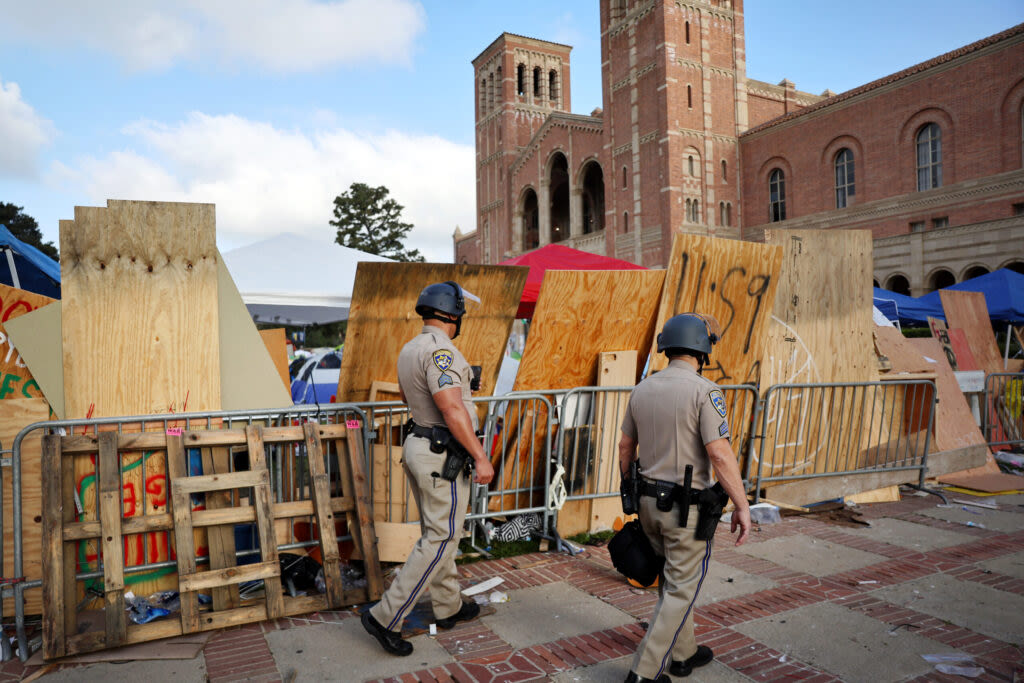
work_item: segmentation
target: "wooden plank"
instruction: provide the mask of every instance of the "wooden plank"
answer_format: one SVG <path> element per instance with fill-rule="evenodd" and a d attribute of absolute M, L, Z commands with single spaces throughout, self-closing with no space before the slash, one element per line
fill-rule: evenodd
<path fill-rule="evenodd" d="M 122 507 L 121 496 L 122 488 L 119 455 L 117 449 L 117 434 L 112 432 L 100 433 L 99 464 L 100 519 L 103 533 L 101 542 L 103 563 L 103 576 L 105 628 L 105 647 L 116 647 L 124 642 L 126 635 L 126 615 L 124 594 L 123 541 L 121 530 Z"/>
<path fill-rule="evenodd" d="M 63 225 L 60 235 L 62 282 L 61 316 L 66 417 L 74 418 L 163 413 L 169 410 L 220 410 L 220 373 L 217 292 L 217 260 L 213 205 L 109 200 L 106 208 L 76 207 L 74 226 Z"/>
<path fill-rule="evenodd" d="M 48 435 L 43 437 L 43 479 L 42 500 L 44 520 L 42 544 L 43 599 L 43 645 L 44 655 L 47 659 L 65 656 L 66 620 L 67 599 L 71 602 L 70 609 L 74 609 L 75 595 L 65 596 L 66 585 L 64 581 L 64 558 L 62 532 L 64 513 L 62 495 L 62 466 L 60 454 L 60 436 Z"/>
<path fill-rule="evenodd" d="M 179 577 L 195 574 L 196 565 L 190 494 L 181 487 L 181 483 L 187 480 L 187 462 L 182 437 L 168 435 L 166 439 L 167 449 L 167 468 L 170 479 L 170 486 L 174 527 L 175 548 Z M 200 630 L 198 595 L 193 591 L 179 590 L 181 610 L 181 628 L 183 633 L 192 633 Z"/>
<path fill-rule="evenodd" d="M 344 588 L 342 582 L 339 551 L 336 536 L 334 515 L 330 507 L 330 489 L 324 461 L 324 456 L 316 424 L 307 422 L 304 426 L 307 456 L 312 488 L 312 496 L 315 512 L 315 522 L 320 540 L 321 562 L 327 588 L 328 602 L 333 607 L 341 606 L 344 599 Z"/>
<path fill-rule="evenodd" d="M 939 475 L 938 482 L 962 488 L 966 488 L 989 493 L 995 493 L 1012 492 L 1024 490 L 1024 479 L 1020 475 L 1001 473 L 983 473 L 967 475 L 961 472 Z"/>
<path fill-rule="evenodd" d="M 939 294 L 949 327 L 963 330 L 972 353 L 979 367 L 987 373 L 1003 372 L 1003 364 L 989 317 L 986 301 L 984 293 L 952 290 L 940 290 Z"/>
<path fill-rule="evenodd" d="M 77 553 L 79 546 L 75 544 L 65 543 L 60 547 L 63 555 L 60 580 L 63 585 L 62 592 L 65 600 L 64 617 L 64 633 L 66 638 L 78 631 L 78 618 L 77 614 L 79 595 L 76 573 L 85 566 L 80 566 Z M 79 518 L 74 500 L 77 491 L 76 484 L 74 462 L 61 458 L 59 470 L 60 486 L 60 498 L 63 508 L 62 512 L 63 524 L 65 528 Z M 49 473 L 52 468 L 46 466 L 43 471 Z"/>
<path fill-rule="evenodd" d="M 375 522 L 375 532 L 377 536 L 377 549 L 380 561 L 387 562 L 403 563 L 407 560 L 413 547 L 421 537 L 421 530 L 419 524 L 413 523 Z"/>
<path fill-rule="evenodd" d="M 186 448 L 194 448 L 224 446 L 246 446 L 245 430 L 237 429 L 188 430 L 184 435 Z M 138 433 L 123 433 L 119 435 L 118 447 L 120 451 L 133 450 L 156 450 L 164 448 L 164 433 L 151 431 Z M 95 434 L 80 434 L 66 437 L 62 451 L 63 455 L 91 454 L 96 452 L 98 440 Z M 264 444 L 295 442 L 304 440 L 302 427 L 264 427 Z M 321 425 L 322 438 L 346 438 L 346 425 Z"/>
<path fill-rule="evenodd" d="M 782 246 L 686 234 L 675 234 L 655 326 L 656 335 L 667 319 L 679 313 L 696 312 L 713 316 L 722 326 L 721 340 L 714 348 L 704 375 L 719 384 L 757 384 L 767 331 L 778 285 L 782 258 Z M 655 342 L 650 345 L 651 371 L 657 371 L 667 366 L 666 356 L 657 353 Z"/>
<path fill-rule="evenodd" d="M 953 450 L 974 445 L 981 445 L 986 443 L 955 377 L 945 357 L 942 347 L 935 338 L 916 338 L 908 340 L 925 358 L 935 362 L 928 363 L 936 374 L 935 382 L 939 400 L 934 420 L 934 450 L 941 451 Z"/>
<path fill-rule="evenodd" d="M 285 329 L 284 328 L 260 329 L 259 333 L 262 339 L 286 390 L 290 390 L 291 383 L 288 370 L 288 358 Z"/>
<path fill-rule="evenodd" d="M 892 485 L 881 488 L 862 492 L 845 496 L 845 502 L 855 504 L 870 504 L 886 502 L 897 502 L 901 499 L 898 485 Z"/>
<path fill-rule="evenodd" d="M 388 382 L 376 380 L 371 383 L 368 398 L 369 402 L 380 402 L 401 401 L 400 388 L 398 382 Z"/>
<path fill-rule="evenodd" d="M 189 477 L 185 477 L 173 482 L 181 491 L 189 494 L 248 487 L 269 484 L 270 478 L 267 469 L 254 469 L 250 471 L 242 471 L 224 474 L 201 475 Z"/>
<path fill-rule="evenodd" d="M 257 518 L 256 524 L 262 561 L 276 566 L 279 577 L 280 569 L 272 516 L 272 501 L 263 439 L 261 426 L 249 425 L 246 429 L 250 468 L 255 473 L 267 476 L 262 482 L 253 485 L 253 506 L 256 510 Z M 279 618 L 283 612 L 283 595 L 280 579 L 264 580 L 267 616 L 271 619 Z"/>
<path fill-rule="evenodd" d="M 243 582 L 264 579 L 274 579 L 279 581 L 280 575 L 280 566 L 277 561 L 271 562 L 263 562 L 214 570 L 204 571 L 187 575 L 179 575 L 179 584 L 181 592 L 197 591 L 238 584 Z"/>
<path fill-rule="evenodd" d="M 121 532 L 123 536 L 129 536 L 135 534 L 145 534 L 162 531 L 173 531 L 173 517 L 169 514 L 160 514 L 122 519 Z M 69 523 L 64 526 L 63 536 L 66 542 L 100 538 L 103 532 L 100 520 L 94 520 L 86 522 Z"/>
<path fill-rule="evenodd" d="M 892 376 L 931 372 L 933 364 L 925 360 L 922 355 L 899 330 L 894 327 L 882 326 L 874 326 L 874 333 L 875 346 L 879 354 L 886 356 L 890 360 L 891 368 L 887 375 Z"/>
<path fill-rule="evenodd" d="M 6 329 L 6 324 L 10 321 L 54 302 L 51 298 L 42 295 L 8 286 L 0 283 L 0 379 L 2 379 L 2 390 L 0 390 L 0 400 L 16 400 L 30 398 L 42 398 L 43 394 L 38 383 L 34 378 L 15 347 Z"/>
<path fill-rule="evenodd" d="M 423 323 L 414 310 L 419 293 L 429 284 L 452 280 L 481 299 L 481 304 L 467 300 L 467 309 L 456 345 L 467 359 L 480 359 L 483 368 L 480 395 L 486 396 L 492 393 L 503 353 L 529 269 L 520 267 L 447 264 L 362 262 L 358 264 L 348 322 L 345 348 L 337 393 L 338 402 L 367 402 L 372 383 L 376 380 L 397 382 L 397 357 L 403 345 L 420 331 Z"/>
<path fill-rule="evenodd" d="M 377 550 L 375 525 L 369 498 L 369 483 L 366 475 L 364 461 L 364 452 L 359 430 L 350 429 L 347 435 L 347 463 L 350 474 L 351 489 L 356 505 L 355 513 L 348 516 L 350 533 L 357 537 L 364 559 L 368 596 L 372 600 L 379 599 L 383 592 L 383 577 L 380 565 L 380 560 Z M 343 460 L 339 447 L 339 461 Z"/>
<path fill-rule="evenodd" d="M 374 443 L 373 448 L 372 481 L 372 507 L 375 521 L 403 522 L 419 520 L 419 513 L 408 487 L 405 470 L 402 464 L 402 447 L 391 445 Z"/>
<path fill-rule="evenodd" d="M 21 465 L 22 572 L 27 580 L 38 580 L 42 578 L 41 553 L 43 532 L 41 459 L 42 455 L 41 431 L 34 431 L 21 441 Z M 10 450 L 18 433 L 30 424 L 48 420 L 50 411 L 47 402 L 41 398 L 6 398 L 0 405 L 0 445 Z M 13 481 L 9 469 L 5 469 L 2 479 L 2 516 L 3 576 L 14 577 Z M 31 590 L 23 593 L 25 600 L 25 614 L 42 615 L 42 591 Z M 3 602 L 3 615 L 14 614 L 14 602 L 12 597 Z"/>
<path fill-rule="evenodd" d="M 870 230 L 788 230 L 772 229 L 765 232 L 765 243 L 783 247 L 783 260 L 761 368 L 760 383 L 762 391 L 775 384 L 802 383 L 869 382 L 878 380 L 877 358 L 872 341 L 872 240 Z M 834 456 L 842 451 L 840 438 L 849 443 L 858 442 L 868 449 L 881 444 L 868 442 L 868 436 L 878 439 L 877 425 L 888 416 L 872 414 L 856 425 L 848 424 L 849 416 L 861 414 L 856 405 L 838 419 L 818 406 L 807 406 L 801 393 L 795 391 L 776 403 L 777 416 L 767 415 L 770 422 L 788 414 L 790 424 L 774 423 L 758 454 L 773 473 L 790 475 L 831 470 L 849 463 L 836 463 Z M 801 438 L 801 461 L 780 465 L 784 458 L 774 457 L 790 443 Z M 863 429 L 864 438 L 847 439 L 856 429 Z M 816 434 L 813 442 L 806 440 L 809 434 Z M 808 432 L 809 421 L 815 423 Z"/>
<path fill-rule="evenodd" d="M 210 527 L 207 532 L 210 566 L 212 570 L 224 569 L 236 566 L 237 562 L 234 529 L 233 523 Z M 230 451 L 228 447 L 201 448 L 201 457 L 204 474 L 222 474 L 230 472 Z M 237 607 L 240 603 L 237 585 L 215 588 L 212 593 L 213 605 L 214 610 L 220 611 Z M 205 499 L 205 505 L 208 511 L 216 511 L 224 509 L 230 509 L 232 504 L 230 492 L 226 491 L 207 492 Z M 195 512 L 192 523 L 196 525 Z"/>

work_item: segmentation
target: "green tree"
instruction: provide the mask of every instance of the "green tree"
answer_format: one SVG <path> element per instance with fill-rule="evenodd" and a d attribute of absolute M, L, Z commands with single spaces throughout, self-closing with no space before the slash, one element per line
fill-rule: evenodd
<path fill-rule="evenodd" d="M 347 247 L 401 261 L 412 262 L 426 261 L 417 249 L 404 249 L 403 240 L 414 225 L 401 221 L 401 214 L 404 207 L 389 197 L 389 191 L 385 186 L 371 187 L 363 183 L 352 183 L 349 190 L 335 197 L 333 213 L 336 218 L 329 223 L 337 228 L 336 242 Z"/>
<path fill-rule="evenodd" d="M 10 203 L 0 202 L 0 224 L 5 225 L 16 238 L 37 248 L 51 258 L 58 260 L 59 256 L 58 250 L 52 242 L 44 242 L 42 234 L 35 219 L 27 214 L 22 213 L 23 208 Z"/>

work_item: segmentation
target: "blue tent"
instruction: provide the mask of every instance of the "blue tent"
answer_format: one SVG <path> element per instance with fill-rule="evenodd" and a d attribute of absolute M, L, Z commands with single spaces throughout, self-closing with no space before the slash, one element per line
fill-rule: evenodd
<path fill-rule="evenodd" d="M 1024 320 L 1024 275 L 1004 268 L 992 272 L 951 286 L 945 289 L 952 290 L 982 292 L 985 296 L 990 320 L 1021 324 Z M 917 299 L 922 304 L 930 306 L 937 305 L 941 308 L 941 301 L 939 291 L 934 291 Z"/>
<path fill-rule="evenodd" d="M 0 224 L 0 253 L 0 279 L 1 283 L 20 289 L 36 293 L 56 299 L 60 299 L 60 267 L 57 262 L 36 248 L 17 239 L 4 225 Z"/>
<path fill-rule="evenodd" d="M 923 302 L 921 298 L 915 298 L 875 287 L 873 291 L 873 303 L 890 321 L 904 323 L 927 323 L 927 317 L 945 318 L 940 303 L 936 305 L 929 302 Z"/>

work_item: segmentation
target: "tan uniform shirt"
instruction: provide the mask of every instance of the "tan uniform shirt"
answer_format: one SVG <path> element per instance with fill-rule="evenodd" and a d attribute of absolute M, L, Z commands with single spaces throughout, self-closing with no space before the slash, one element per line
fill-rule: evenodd
<path fill-rule="evenodd" d="M 644 379 L 632 392 L 621 429 L 628 436 L 638 442 L 638 460 L 643 477 L 683 483 L 686 464 L 693 465 L 692 487 L 699 488 L 710 486 L 710 463 L 704 444 L 730 436 L 724 396 L 715 383 L 700 376 L 685 360 L 672 360 L 666 369 Z"/>
<path fill-rule="evenodd" d="M 433 400 L 433 393 L 454 387 L 461 389 L 462 399 L 473 422 L 474 430 L 478 429 L 478 418 L 471 401 L 470 383 L 472 376 L 469 364 L 445 332 L 437 327 L 425 325 L 419 334 L 407 343 L 401 350 L 397 365 L 399 383 L 405 395 L 412 419 L 419 425 L 427 427 L 446 426 L 443 416 Z"/>

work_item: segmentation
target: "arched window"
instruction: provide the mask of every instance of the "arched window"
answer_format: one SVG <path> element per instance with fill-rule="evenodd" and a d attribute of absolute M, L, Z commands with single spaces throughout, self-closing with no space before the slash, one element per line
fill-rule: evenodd
<path fill-rule="evenodd" d="M 557 73 L 554 69 L 550 70 L 548 75 L 549 85 L 549 98 L 553 103 L 557 101 L 558 94 L 557 85 Z"/>
<path fill-rule="evenodd" d="M 916 140 L 917 156 L 917 181 L 918 191 L 942 187 L 941 136 L 941 130 L 937 124 L 929 123 L 922 127 L 918 133 Z"/>
<path fill-rule="evenodd" d="M 624 190 L 627 186 L 627 170 L 626 166 L 622 166 L 622 187 Z"/>
<path fill-rule="evenodd" d="M 691 206 L 691 200 L 686 198 L 684 205 L 684 214 L 686 222 L 690 222 L 692 213 Z"/>
<path fill-rule="evenodd" d="M 695 223 L 700 223 L 699 200 L 694 199 L 691 205 L 692 216 L 691 217 L 691 221 Z"/>
<path fill-rule="evenodd" d="M 499 65 L 496 70 L 496 99 L 499 104 L 503 99 L 503 88 L 502 67 Z"/>
<path fill-rule="evenodd" d="M 848 204 L 850 197 L 854 196 L 855 192 L 854 157 L 852 152 L 849 148 L 844 148 L 836 155 L 834 164 L 835 170 L 835 190 L 836 208 L 845 208 Z"/>
<path fill-rule="evenodd" d="M 691 154 L 688 158 L 688 173 L 691 177 L 696 176 L 695 169 L 695 165 L 694 158 Z"/>
<path fill-rule="evenodd" d="M 494 105 L 494 76 L 493 72 L 488 75 L 488 109 L 492 109 Z"/>
<path fill-rule="evenodd" d="M 517 94 L 521 96 L 525 94 L 525 84 L 526 68 L 524 64 L 520 63 L 517 67 Z"/>
<path fill-rule="evenodd" d="M 731 202 L 726 202 L 726 225 L 731 227 L 732 223 L 731 218 Z"/>
<path fill-rule="evenodd" d="M 692 89 L 691 85 L 687 85 L 687 97 L 688 107 L 692 109 Z"/>
<path fill-rule="evenodd" d="M 533 74 L 533 96 L 539 98 L 541 95 L 541 71 L 540 67 L 534 67 Z"/>
<path fill-rule="evenodd" d="M 623 232 L 626 233 L 629 231 L 629 217 L 628 212 L 623 212 Z"/>
<path fill-rule="evenodd" d="M 770 205 L 769 218 L 770 222 L 776 222 L 786 220 L 785 193 L 785 178 L 782 169 L 776 169 L 771 172 L 769 180 L 769 197 Z"/>
<path fill-rule="evenodd" d="M 725 202 L 719 202 L 719 223 L 722 227 L 727 225 L 726 220 L 726 211 Z"/>
<path fill-rule="evenodd" d="M 721 178 L 723 183 L 728 183 L 727 174 L 727 161 L 723 159 L 721 162 Z"/>
<path fill-rule="evenodd" d="M 687 22 L 685 22 L 685 40 L 686 44 L 690 44 L 690 24 L 687 20 Z"/>
<path fill-rule="evenodd" d="M 479 94 L 480 98 L 480 111 L 482 115 L 487 111 L 486 102 L 486 97 L 487 81 L 486 77 L 481 79 L 480 86 Z"/>

